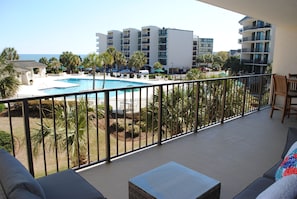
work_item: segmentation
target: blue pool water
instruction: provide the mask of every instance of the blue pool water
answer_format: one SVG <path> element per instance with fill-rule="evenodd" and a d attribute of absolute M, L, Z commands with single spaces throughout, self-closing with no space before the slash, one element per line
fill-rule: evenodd
<path fill-rule="evenodd" d="M 58 81 L 69 83 L 76 84 L 77 86 L 62 88 L 58 88 L 42 89 L 44 90 L 41 90 L 47 94 L 53 95 L 51 94 L 62 94 L 76 92 L 90 90 L 92 90 L 93 86 L 93 80 L 91 79 L 71 78 L 67 79 L 57 80 Z M 148 85 L 147 83 L 135 82 L 130 81 L 114 80 L 105 80 L 105 87 L 103 88 L 122 88 L 134 86 L 139 86 Z M 100 89 L 102 88 L 103 80 L 95 80 L 95 85 L 96 89 Z"/>

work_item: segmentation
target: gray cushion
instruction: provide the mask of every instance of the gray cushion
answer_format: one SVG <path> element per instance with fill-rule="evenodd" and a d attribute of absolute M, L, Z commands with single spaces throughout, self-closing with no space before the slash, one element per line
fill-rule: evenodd
<path fill-rule="evenodd" d="M 0 198 L 3 199 L 7 199 L 6 194 L 3 189 L 1 183 L 0 184 Z"/>
<path fill-rule="evenodd" d="M 258 178 L 249 185 L 242 191 L 233 198 L 234 199 L 253 199 L 255 198 L 268 187 L 274 183 L 274 180 L 267 178 L 262 177 Z"/>
<path fill-rule="evenodd" d="M 14 198 L 14 196 L 19 194 L 22 192 L 25 196 L 26 192 L 29 192 L 37 198 L 45 198 L 45 195 L 40 185 L 32 176 L 28 171 L 17 159 L 12 156 L 7 152 L 3 150 L 0 150 L 0 163 L 1 161 L 0 168 L 0 180 L 2 187 L 8 198 Z"/>
<path fill-rule="evenodd" d="M 74 171 L 71 169 L 64 171 L 58 173 L 52 174 L 48 176 L 37 179 L 41 186 L 42 186 L 45 193 L 47 199 L 66 199 L 70 198 L 81 199 L 103 199 L 104 197 L 101 193 L 90 184 L 82 177 Z"/>
<path fill-rule="evenodd" d="M 289 127 L 288 130 L 286 143 L 282 154 L 281 157 L 283 160 L 286 155 L 291 146 L 297 141 L 297 128 Z"/>
<path fill-rule="evenodd" d="M 296 198 L 297 194 L 297 188 L 296 190 L 297 184 L 297 175 L 291 175 L 283 177 L 270 186 L 260 194 L 259 195 L 256 199 L 292 199 Z"/>

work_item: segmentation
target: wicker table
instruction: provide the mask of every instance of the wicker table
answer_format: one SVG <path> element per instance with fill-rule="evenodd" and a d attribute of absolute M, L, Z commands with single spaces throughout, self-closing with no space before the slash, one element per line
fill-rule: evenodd
<path fill-rule="evenodd" d="M 129 199 L 185 199 L 220 199 L 220 182 L 207 176 L 174 162 L 170 162 L 154 169 L 139 175 L 129 180 Z"/>

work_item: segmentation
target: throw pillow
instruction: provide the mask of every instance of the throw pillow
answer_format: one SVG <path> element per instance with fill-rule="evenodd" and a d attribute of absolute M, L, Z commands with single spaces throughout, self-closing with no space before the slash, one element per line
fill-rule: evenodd
<path fill-rule="evenodd" d="M 291 199 L 296 198 L 297 194 L 297 188 L 296 190 L 297 184 L 297 175 L 293 175 L 286 176 L 277 181 L 270 186 L 266 189 L 260 194 L 258 195 L 256 199 Z"/>
<path fill-rule="evenodd" d="M 293 150 L 288 155 L 287 154 L 277 170 L 275 174 L 275 180 L 278 180 L 285 176 L 291 175 L 293 174 L 297 174 L 297 148 Z"/>

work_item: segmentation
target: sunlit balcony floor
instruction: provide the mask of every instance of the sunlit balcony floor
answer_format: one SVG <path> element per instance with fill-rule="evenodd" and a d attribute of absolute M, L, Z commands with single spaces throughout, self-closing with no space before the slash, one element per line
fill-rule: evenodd
<path fill-rule="evenodd" d="M 284 146 L 288 127 L 297 127 L 297 121 L 296 116 L 287 117 L 282 125 L 279 111 L 275 111 L 272 119 L 269 117 L 270 109 L 266 109 L 235 120 L 200 131 L 196 134 L 192 134 L 140 152 L 115 160 L 113 162 L 100 165 L 81 171 L 80 174 L 105 195 L 109 199 L 128 199 L 128 182 L 130 178 L 152 169 L 170 161 L 174 161 L 218 180 L 221 182 L 221 199 L 229 199 L 239 192 L 256 178 L 261 175 L 279 160 Z"/>

